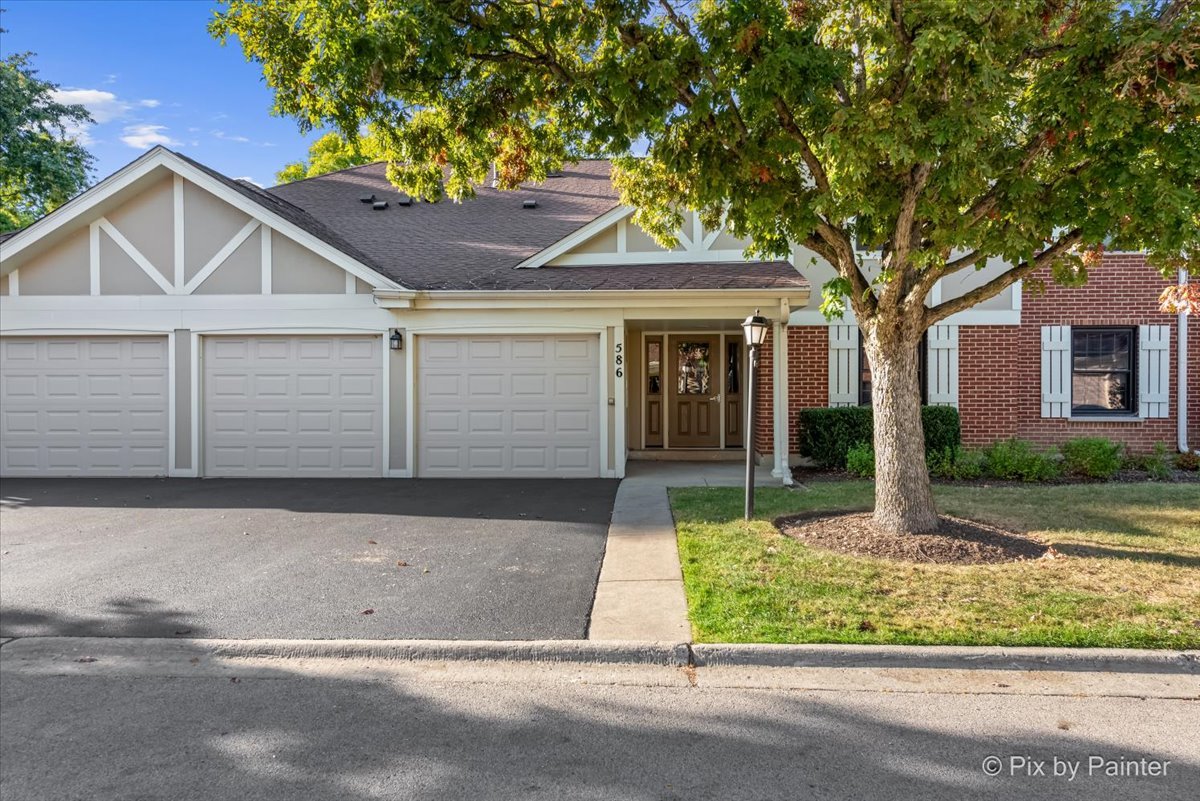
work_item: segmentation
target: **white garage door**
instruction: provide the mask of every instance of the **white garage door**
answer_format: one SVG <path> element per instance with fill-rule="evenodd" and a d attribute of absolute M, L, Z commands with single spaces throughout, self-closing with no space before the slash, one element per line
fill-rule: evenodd
<path fill-rule="evenodd" d="M 168 353 L 166 337 L 62 337 L 28 338 L 0 338 L 0 473 L 6 476 L 89 476 L 166 475 L 168 464 Z"/>
<path fill-rule="evenodd" d="M 380 476 L 382 469 L 382 337 L 364 336 L 290 336 L 206 337 L 204 341 L 204 450 L 204 474 L 210 476 L 284 477 L 289 476 L 339 477 Z"/>
<path fill-rule="evenodd" d="M 427 477 L 456 476 L 511 476 L 594 477 L 599 475 L 599 341 L 596 335 L 418 337 L 418 474 Z"/>

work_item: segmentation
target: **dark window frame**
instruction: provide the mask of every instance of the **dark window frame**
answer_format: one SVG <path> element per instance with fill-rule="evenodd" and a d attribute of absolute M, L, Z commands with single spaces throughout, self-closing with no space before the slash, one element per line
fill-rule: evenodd
<path fill-rule="evenodd" d="M 1135 418 L 1139 416 L 1139 356 L 1138 325 L 1103 325 L 1101 326 L 1071 326 L 1071 334 L 1069 387 L 1070 397 L 1070 417 L 1114 417 Z M 1099 370 L 1077 369 L 1075 365 L 1077 339 L 1081 334 L 1118 333 L 1128 334 L 1129 340 L 1128 369 L 1123 371 L 1107 369 Z M 1127 374 L 1127 385 L 1128 403 L 1127 408 L 1111 409 L 1079 408 L 1076 403 L 1074 395 L 1075 374 L 1107 374 L 1121 371 Z"/>
<path fill-rule="evenodd" d="M 927 380 L 928 342 L 926 332 L 921 338 L 918 348 L 918 377 L 921 405 L 928 405 L 928 384 Z M 863 381 L 864 367 L 868 362 L 863 345 L 861 330 L 858 339 L 858 370 L 857 377 L 859 406 L 872 406 L 870 387 Z"/>

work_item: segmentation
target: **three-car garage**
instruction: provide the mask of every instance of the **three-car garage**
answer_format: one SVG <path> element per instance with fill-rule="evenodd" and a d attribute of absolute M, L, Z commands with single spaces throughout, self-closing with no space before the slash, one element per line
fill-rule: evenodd
<path fill-rule="evenodd" d="M 183 347 L 177 351 L 169 335 L 5 336 L 0 341 L 0 472 L 5 476 L 140 476 L 177 474 L 213 477 L 376 477 L 389 474 L 431 477 L 595 477 L 601 474 L 600 338 L 596 333 L 456 336 L 436 334 L 409 336 L 409 383 L 389 381 L 390 353 L 386 334 L 238 334 L 175 332 Z M 194 449 L 190 469 L 170 470 L 175 447 Z M 172 358 L 172 353 L 186 353 L 193 337 L 195 366 Z M 396 469 L 407 458 L 414 463 L 411 470 Z"/>

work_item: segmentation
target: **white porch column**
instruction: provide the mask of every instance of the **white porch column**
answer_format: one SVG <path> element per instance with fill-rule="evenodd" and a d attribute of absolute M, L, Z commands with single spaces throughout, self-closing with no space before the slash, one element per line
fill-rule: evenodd
<path fill-rule="evenodd" d="M 625 325 L 623 318 L 614 325 L 613 331 L 615 364 L 613 396 L 615 400 L 614 431 L 612 432 L 616 478 L 624 478 L 627 458 L 627 441 L 626 418 L 628 399 L 626 380 L 629 360 L 629 355 L 626 351 L 624 335 Z"/>
<path fill-rule="evenodd" d="M 780 479 L 785 486 L 793 483 L 788 462 L 788 351 L 786 317 L 773 323 L 773 396 L 772 400 L 773 418 L 773 445 L 774 461 L 772 476 Z"/>

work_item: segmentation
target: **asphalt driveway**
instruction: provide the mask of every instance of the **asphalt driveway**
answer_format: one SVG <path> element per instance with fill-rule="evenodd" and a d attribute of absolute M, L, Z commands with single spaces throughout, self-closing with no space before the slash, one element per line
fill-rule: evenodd
<path fill-rule="evenodd" d="M 617 482 L 608 480 L 355 480 L 5 479 L 0 487 L 0 637 L 44 635 L 251 638 L 569 639 L 585 637 Z"/>

